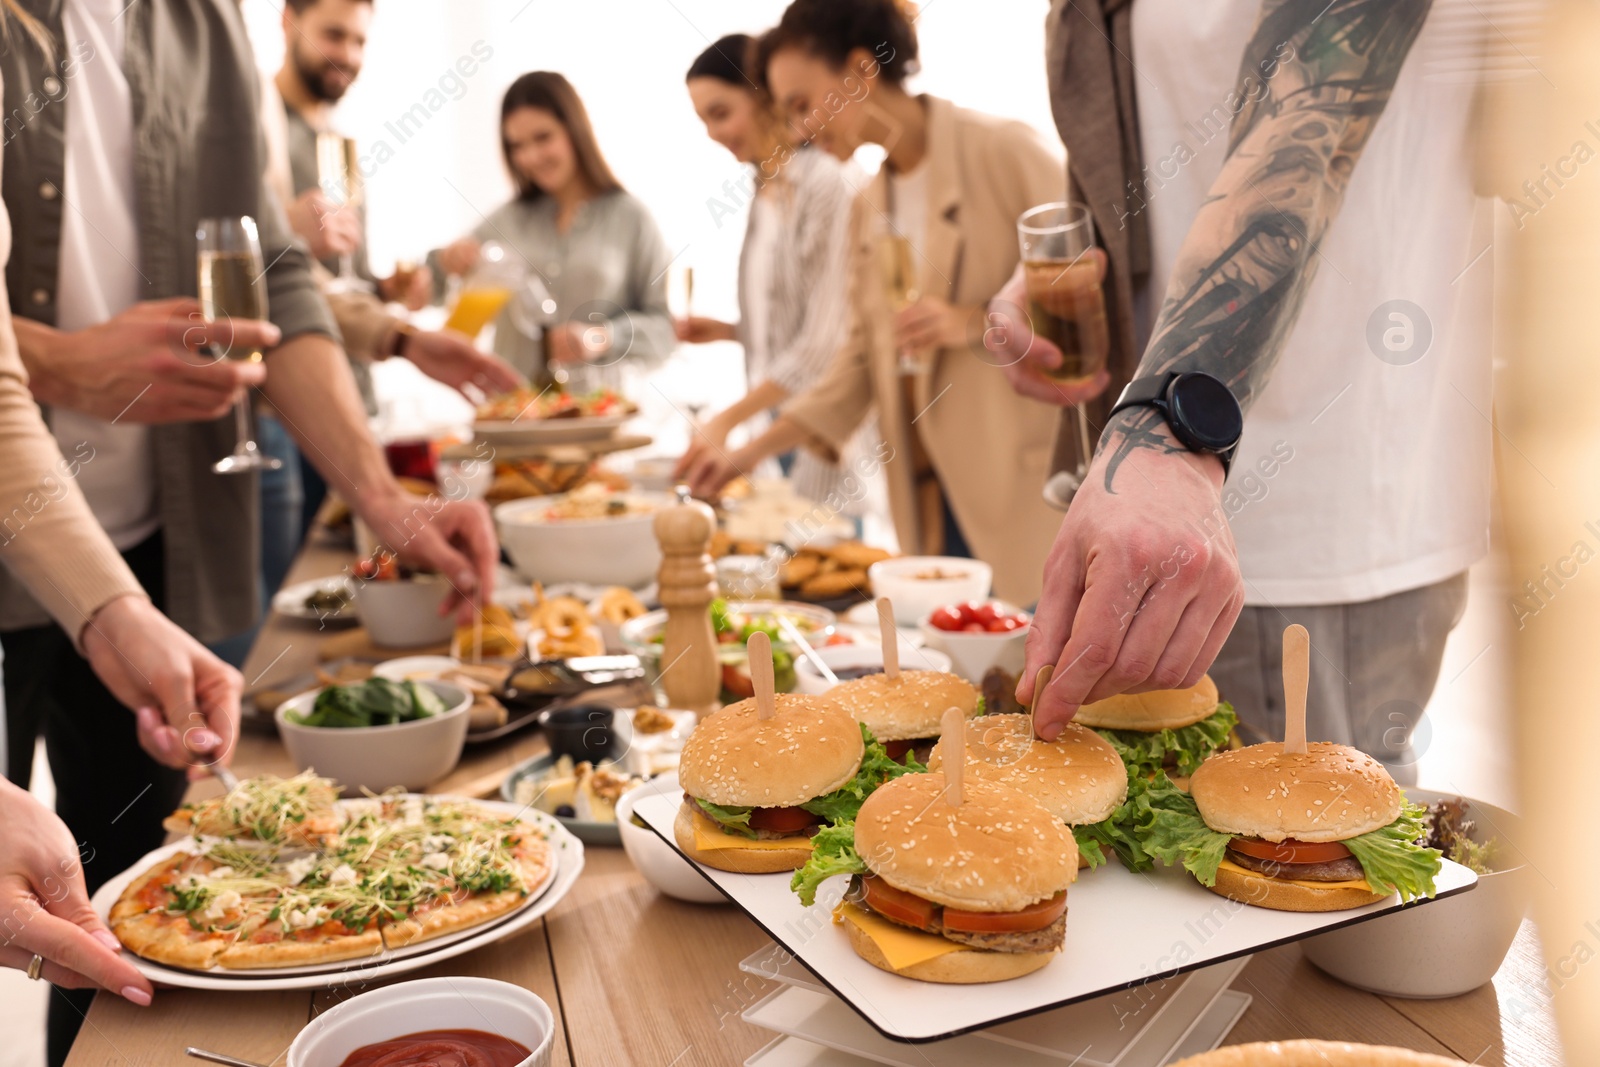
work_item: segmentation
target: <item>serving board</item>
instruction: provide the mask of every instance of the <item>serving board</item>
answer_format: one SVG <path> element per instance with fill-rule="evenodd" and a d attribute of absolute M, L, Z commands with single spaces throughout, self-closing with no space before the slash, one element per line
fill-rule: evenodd
<path fill-rule="evenodd" d="M 1397 897 L 1359 909 L 1322 913 L 1291 913 L 1253 907 L 1212 894 L 1179 867 L 1136 875 L 1115 863 L 1082 873 L 1070 892 L 1066 940 L 1061 955 L 1039 971 L 1008 981 L 982 985 L 946 986 L 907 979 L 873 967 L 854 952 L 843 932 L 834 928 L 832 913 L 849 881 L 842 877 L 825 882 L 813 908 L 803 908 L 788 887 L 789 876 L 734 874 L 694 865 L 699 872 L 884 1037 L 914 1043 L 946 1039 L 1194 970 L 1382 915 L 1402 907 Z M 634 812 L 679 855 L 672 827 L 682 798 L 677 792 L 640 797 Z M 1436 881 L 1437 899 L 1470 890 L 1478 880 L 1471 871 L 1446 859 Z M 1431 901 L 1421 899 L 1403 907 L 1426 907 Z"/>
<path fill-rule="evenodd" d="M 415 970 L 492 943 L 524 929 L 554 907 L 576 881 L 583 868 L 583 844 L 553 817 L 520 805 L 473 798 L 473 805 L 536 824 L 548 834 L 553 871 L 519 908 L 498 920 L 423 943 L 394 950 L 385 949 L 377 955 L 316 965 L 252 970 L 187 970 L 146 960 L 124 949 L 122 954 L 150 981 L 172 987 L 230 991 L 296 990 L 330 988 L 345 980 L 362 982 Z M 142 872 L 174 852 L 193 847 L 192 838 L 154 851 L 101 886 L 90 902 L 103 922 L 125 887 Z"/>

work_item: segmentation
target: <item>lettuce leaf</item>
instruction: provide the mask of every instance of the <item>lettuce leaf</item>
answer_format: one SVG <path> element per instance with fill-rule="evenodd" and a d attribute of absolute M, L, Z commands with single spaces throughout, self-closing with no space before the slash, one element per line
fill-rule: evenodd
<path fill-rule="evenodd" d="M 987 707 L 986 700 L 981 694 L 977 699 L 975 716 L 983 716 L 987 714 Z"/>
<path fill-rule="evenodd" d="M 1079 853 L 1086 860 L 1089 870 L 1108 863 L 1101 846 L 1101 840 L 1095 833 L 1098 824 L 1073 826 L 1069 827 L 1076 842 Z"/>
<path fill-rule="evenodd" d="M 1127 851 L 1117 850 L 1133 870 L 1147 870 L 1156 859 L 1167 865 L 1180 864 L 1206 886 L 1214 886 L 1217 869 L 1232 835 L 1214 831 L 1204 822 L 1193 799 L 1171 783 L 1164 772 L 1158 770 L 1151 779 L 1137 773 L 1130 777 L 1128 798 L 1111 818 L 1123 840 L 1128 842 Z"/>
<path fill-rule="evenodd" d="M 908 751 L 902 764 L 889 757 L 883 744 L 877 741 L 866 725 L 862 724 L 861 729 L 865 750 L 861 765 L 854 778 L 833 792 L 799 805 L 805 810 L 831 823 L 853 822 L 864 800 L 878 787 L 895 778 L 908 773 L 920 773 L 927 769 Z"/>
<path fill-rule="evenodd" d="M 721 806 L 696 797 L 695 802 L 705 813 L 726 831 L 753 839 L 758 835 L 748 824 L 753 807 Z"/>
<path fill-rule="evenodd" d="M 1176 771 L 1183 776 L 1192 775 L 1202 761 L 1213 752 L 1225 746 L 1229 735 L 1239 721 L 1233 707 L 1226 702 L 1221 702 L 1210 716 L 1188 726 L 1149 733 L 1129 730 L 1097 729 L 1098 733 L 1116 749 L 1131 771 L 1146 774 L 1162 769 L 1164 757 L 1169 753 L 1174 754 L 1177 762 Z"/>
<path fill-rule="evenodd" d="M 799 897 L 804 906 L 809 907 L 814 904 L 817 891 L 823 881 L 840 874 L 867 874 L 867 868 L 855 849 L 853 821 L 834 824 L 819 831 L 812 839 L 813 846 L 810 859 L 792 875 L 791 888 Z"/>
<path fill-rule="evenodd" d="M 1398 892 L 1403 902 L 1433 894 L 1435 878 L 1442 864 L 1440 851 L 1418 845 L 1416 839 L 1425 836 L 1426 808 L 1407 802 L 1395 821 L 1377 830 L 1343 841 L 1363 868 L 1369 885 L 1378 893 Z"/>

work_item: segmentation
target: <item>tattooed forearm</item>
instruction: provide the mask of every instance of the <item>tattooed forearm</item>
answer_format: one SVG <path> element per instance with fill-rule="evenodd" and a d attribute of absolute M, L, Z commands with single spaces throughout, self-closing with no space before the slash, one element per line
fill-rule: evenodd
<path fill-rule="evenodd" d="M 1232 122 L 1227 159 L 1180 250 L 1138 375 L 1145 376 L 1178 371 L 1205 371 L 1228 383 L 1246 409 L 1268 379 L 1317 270 L 1318 247 L 1337 213 L 1356 162 L 1385 106 L 1405 58 L 1429 10 L 1431 0 L 1267 0 L 1241 62 L 1241 86 L 1248 77 L 1265 92 L 1239 92 L 1246 102 Z M 1099 446 L 1110 453 L 1104 474 L 1108 492 L 1122 461 L 1136 449 L 1174 449 L 1173 440 L 1158 420 L 1120 418 L 1107 427 Z M 1264 83 L 1255 74 L 1272 70 Z"/>

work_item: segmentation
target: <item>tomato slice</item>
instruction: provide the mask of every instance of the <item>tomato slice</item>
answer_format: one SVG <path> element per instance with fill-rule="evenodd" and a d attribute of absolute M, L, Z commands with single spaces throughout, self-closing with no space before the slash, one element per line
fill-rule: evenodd
<path fill-rule="evenodd" d="M 873 910 L 894 921 L 919 929 L 928 930 L 939 910 L 939 905 L 913 894 L 896 888 L 874 875 L 863 875 L 863 902 Z"/>
<path fill-rule="evenodd" d="M 1288 864 L 1299 864 L 1333 862 L 1351 856 L 1350 850 L 1340 842 L 1303 842 L 1288 838 L 1279 844 L 1249 837 L 1234 837 L 1228 846 L 1239 852 L 1257 859 Z"/>
<path fill-rule="evenodd" d="M 898 763 L 903 761 L 906 754 L 911 751 L 915 743 L 914 739 L 902 739 L 883 742 L 887 756 L 892 760 Z"/>
<path fill-rule="evenodd" d="M 738 699 L 748 699 L 754 697 L 754 687 L 752 678 L 738 667 L 733 665 L 725 665 L 722 670 L 722 688 Z"/>
<path fill-rule="evenodd" d="M 968 911 L 945 907 L 942 923 L 948 929 L 974 933 L 1006 933 L 1029 932 L 1046 928 L 1065 913 L 1067 894 L 1064 890 L 1051 897 L 1015 912 L 988 913 Z"/>
<path fill-rule="evenodd" d="M 751 812 L 749 824 L 753 829 L 765 830 L 780 833 L 788 833 L 801 831 L 821 821 L 818 817 L 800 807 L 779 807 L 775 808 L 755 808 Z"/>

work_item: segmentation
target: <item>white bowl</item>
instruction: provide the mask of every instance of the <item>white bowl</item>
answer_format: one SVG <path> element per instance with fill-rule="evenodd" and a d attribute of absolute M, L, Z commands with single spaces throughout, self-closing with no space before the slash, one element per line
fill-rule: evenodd
<path fill-rule="evenodd" d="M 867 667 L 881 673 L 883 666 L 882 646 L 874 644 L 830 646 L 817 649 L 818 657 L 833 670 Z M 902 639 L 899 643 L 900 663 L 903 669 L 922 669 L 940 671 L 951 671 L 952 662 L 949 656 L 938 650 L 914 646 Z M 835 685 L 822 677 L 810 660 L 803 656 L 796 656 L 796 692 L 818 696 L 825 693 Z"/>
<path fill-rule="evenodd" d="M 1301 941 L 1305 957 L 1322 970 L 1349 985 L 1384 995 L 1424 999 L 1454 997 L 1490 982 L 1509 951 L 1532 899 L 1534 872 L 1521 849 L 1521 824 L 1518 817 L 1504 809 L 1468 798 L 1468 817 L 1477 820 L 1474 840 L 1498 839 L 1494 873 L 1480 876 L 1475 887 L 1464 893 Z M 1409 788 L 1405 792 L 1413 800 L 1422 804 L 1454 797 L 1455 793 Z"/>
<path fill-rule="evenodd" d="M 991 592 L 992 568 L 986 563 L 970 558 L 931 556 L 911 556 L 884 560 L 869 566 L 868 573 L 875 597 L 887 597 L 891 600 L 897 625 L 911 626 L 940 606 L 987 598 Z M 936 571 L 957 576 L 947 578 L 920 578 L 916 575 Z"/>
<path fill-rule="evenodd" d="M 943 652 L 952 660 L 954 672 L 975 685 L 980 685 L 983 677 L 991 668 L 1000 667 L 1014 677 L 1020 676 L 1025 663 L 1025 642 L 1030 626 L 1003 633 L 977 633 L 945 631 L 930 625 L 931 610 L 918 621 L 918 628 L 924 637 L 927 647 Z M 992 601 L 1003 614 L 1028 614 L 1003 601 Z"/>
<path fill-rule="evenodd" d="M 539 996 L 515 984 L 484 978 L 449 976 L 408 981 L 369 990 L 324 1012 L 304 1026 L 287 1051 L 287 1067 L 337 1067 L 357 1048 L 422 1031 L 449 1029 L 482 1030 L 517 1041 L 532 1051 L 514 1067 L 546 1067 L 550 1064 L 556 1024 L 550 1008 Z"/>
<path fill-rule="evenodd" d="M 547 584 L 571 582 L 640 588 L 655 580 L 662 557 L 653 529 L 655 510 L 606 519 L 545 521 L 544 513 L 562 498 L 558 495 L 508 501 L 493 509 L 499 539 L 522 578 Z M 626 495 L 659 508 L 673 504 L 674 498 L 664 493 L 632 492 Z"/>
<path fill-rule="evenodd" d="M 340 728 L 307 726 L 288 720 L 288 713 L 310 714 L 320 689 L 297 695 L 279 706 L 275 714 L 278 731 L 298 770 L 315 769 L 318 774 L 338 781 L 347 795 L 359 795 L 363 787 L 375 793 L 397 787 L 418 791 L 446 776 L 459 762 L 467 729 L 471 695 L 458 686 L 438 681 L 422 681 L 442 698 L 450 710 L 426 719 L 384 726 Z"/>
<path fill-rule="evenodd" d="M 398 649 L 424 647 L 448 642 L 454 633 L 455 623 L 452 615 L 439 616 L 439 608 L 451 591 L 448 581 L 441 575 L 426 574 L 397 580 L 358 580 L 353 583 L 355 602 L 368 635 L 376 646 Z"/>
<path fill-rule="evenodd" d="M 616 805 L 617 824 L 625 853 L 641 875 L 664 895 L 692 903 L 726 903 L 726 898 L 696 868 L 649 828 L 633 825 L 634 804 L 642 797 L 660 794 L 676 794 L 681 792 L 677 771 L 661 775 L 624 794 Z"/>
<path fill-rule="evenodd" d="M 372 668 L 372 675 L 397 681 L 412 680 L 436 680 L 446 673 L 459 667 L 462 663 L 454 657 L 438 655 L 418 655 L 397 658 L 381 662 Z"/>

